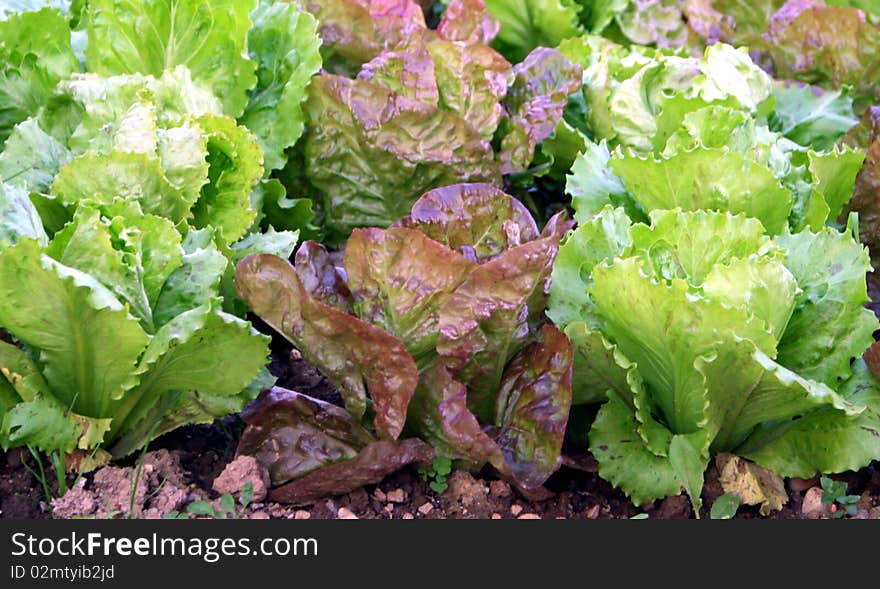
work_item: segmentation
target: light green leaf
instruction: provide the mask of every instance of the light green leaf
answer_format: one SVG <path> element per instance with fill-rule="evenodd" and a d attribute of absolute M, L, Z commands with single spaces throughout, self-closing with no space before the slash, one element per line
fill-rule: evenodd
<path fill-rule="evenodd" d="M 39 215 L 24 189 L 14 186 L 0 183 L 0 247 L 8 243 L 15 244 L 21 237 L 32 238 L 44 245 L 48 240 Z"/>
<path fill-rule="evenodd" d="M 741 455 L 748 458 L 782 476 L 808 478 L 818 473 L 833 473 L 858 470 L 867 465 L 880 453 L 880 390 L 877 379 L 868 370 L 863 361 L 859 361 L 854 364 L 852 377 L 841 386 L 839 394 L 851 403 L 866 406 L 865 411 L 854 417 L 831 407 L 827 407 L 803 416 L 799 419 L 776 424 L 769 423 L 757 429 L 737 452 Z"/>
<path fill-rule="evenodd" d="M 111 204 L 115 198 L 120 198 L 138 202 L 145 213 L 161 216 L 177 222 L 187 217 L 190 208 L 182 193 L 168 182 L 158 158 L 138 153 L 112 152 L 107 154 L 88 153 L 74 159 L 60 170 L 52 186 L 52 192 L 63 205 L 75 205 L 81 201 L 88 200 L 101 204 Z"/>
<path fill-rule="evenodd" d="M 198 119 L 198 123 L 208 137 L 207 142 L 210 182 L 204 186 L 200 197 L 193 208 L 193 225 L 198 228 L 214 227 L 222 231 L 222 238 L 228 243 L 236 241 L 244 235 L 252 224 L 257 214 L 250 201 L 250 195 L 263 174 L 263 156 L 256 138 L 246 128 L 236 125 L 235 121 L 226 117 L 207 115 Z"/>
<path fill-rule="evenodd" d="M 69 151 L 60 143 L 42 130 L 35 119 L 28 119 L 15 127 L 10 135 L 0 156 L 0 181 L 23 188 L 30 192 L 40 192 L 47 193 L 56 174 L 70 159 Z"/>
<path fill-rule="evenodd" d="M 803 291 L 796 299 L 796 307 L 779 347 L 778 361 L 801 376 L 836 386 L 838 381 L 849 376 L 851 359 L 860 357 L 874 340 L 872 334 L 880 325 L 872 312 L 862 306 L 868 300 L 864 273 L 872 271 L 867 250 L 848 231 L 842 234 L 829 227 L 818 233 L 803 231 L 793 235 L 783 234 L 776 238 L 779 244 L 788 250 L 785 263 Z"/>
<path fill-rule="evenodd" d="M 76 270 L 63 266 L 42 253 L 37 242 L 23 238 L 19 243 L 0 252 L 0 325 L 27 345 L 39 350 L 39 362 L 55 397 L 78 413 L 103 418 L 112 400 L 122 397 L 125 392 L 137 384 L 134 367 L 148 341 L 147 335 L 109 290 L 92 278 Z"/>
<path fill-rule="evenodd" d="M 184 312 L 201 306 L 220 295 L 220 285 L 229 261 L 211 240 L 205 244 L 198 247 L 184 245 L 186 252 L 182 259 L 182 263 L 169 277 L 162 288 L 154 308 L 153 316 L 155 325 L 162 326 Z"/>
<path fill-rule="evenodd" d="M 681 494 L 682 485 L 668 457 L 656 456 L 645 444 L 637 431 L 638 423 L 630 406 L 613 394 L 606 403 L 602 405 L 590 431 L 590 449 L 599 463 L 599 476 L 621 489 L 637 506 L 649 501 Z"/>
<path fill-rule="evenodd" d="M 648 211 L 680 207 L 685 210 L 701 209 L 727 211 L 736 214 L 742 213 L 761 221 L 770 235 L 778 234 L 785 227 L 793 205 L 793 198 L 770 170 L 742 154 L 722 149 L 697 148 L 658 159 L 651 156 L 645 158 L 629 155 L 612 158 L 610 166 L 636 200 Z M 754 194 L 761 194 L 761 198 L 754 198 Z"/>
<path fill-rule="evenodd" d="M 818 150 L 831 150 L 846 132 L 859 122 L 853 111 L 852 99 L 847 90 L 822 90 L 813 86 L 781 82 L 774 82 L 773 93 L 776 102 L 773 112 L 769 118 L 770 129 L 779 133 L 803 146 L 808 146 Z"/>
<path fill-rule="evenodd" d="M 264 152 L 266 170 L 282 168 L 286 160 L 285 149 L 294 145 L 303 132 L 305 119 L 302 105 L 307 96 L 307 88 L 313 75 L 321 69 L 320 40 L 317 34 L 317 22 L 311 14 L 299 8 L 297 4 L 270 0 L 262 0 L 251 14 L 253 26 L 248 34 L 248 50 L 252 59 L 257 65 L 257 86 L 249 92 L 249 102 L 239 121 L 256 135 Z"/>
<path fill-rule="evenodd" d="M 67 20 L 56 10 L 46 8 L 38 11 L 13 14 L 4 20 L 0 20 L 0 60 L 4 65 L 0 75 L 0 149 L 16 124 L 36 114 L 39 109 L 48 99 L 55 85 L 79 69 L 79 63 L 71 48 L 71 35 Z"/>
<path fill-rule="evenodd" d="M 248 15 L 255 5 L 255 0 L 89 0 L 87 21 L 88 41 L 86 57 L 89 70 L 104 75 L 141 73 L 159 77 L 164 70 L 183 64 L 189 68 L 195 81 L 209 88 L 223 101 L 225 114 L 236 118 L 242 113 L 247 102 L 246 92 L 256 84 L 255 64 L 246 57 L 247 34 L 251 23 Z"/>
<path fill-rule="evenodd" d="M 631 246 L 630 227 L 630 220 L 623 209 L 606 206 L 601 212 L 582 223 L 565 237 L 553 267 L 551 288 L 547 315 L 559 328 L 564 328 L 570 323 L 576 321 L 594 322 L 591 302 L 587 293 L 587 287 L 591 283 L 590 276 L 594 267 L 600 263 L 623 255 Z"/>
<path fill-rule="evenodd" d="M 529 52 L 538 47 L 556 47 L 562 40 L 580 35 L 583 31 L 579 23 L 578 5 L 570 0 L 488 0 L 486 4 L 489 14 L 500 22 L 501 30 L 493 45 L 513 63 L 521 62 Z"/>

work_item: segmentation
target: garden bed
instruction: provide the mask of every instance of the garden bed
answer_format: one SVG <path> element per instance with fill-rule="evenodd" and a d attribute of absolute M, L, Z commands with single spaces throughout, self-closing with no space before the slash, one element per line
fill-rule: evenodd
<path fill-rule="evenodd" d="M 623 519 L 646 516 L 651 519 L 687 519 L 695 515 L 685 494 L 638 507 L 597 475 L 597 465 L 588 452 L 569 449 L 564 464 L 539 491 L 527 496 L 486 469 L 474 475 L 457 469 L 448 477 L 448 489 L 438 494 L 413 466 L 385 478 L 381 483 L 305 505 L 292 505 L 260 500 L 237 512 L 240 517 L 254 519 L 538 519 Z M 238 417 L 229 417 L 212 425 L 190 426 L 156 439 L 145 455 L 136 455 L 113 466 L 106 466 L 79 479 L 64 500 L 55 500 L 51 509 L 39 478 L 33 474 L 39 470 L 28 450 L 13 450 L 0 457 L 0 518 L 45 519 L 53 517 L 118 518 L 131 517 L 162 518 L 173 512 L 185 513 L 190 502 L 210 501 L 218 511 L 222 510 L 214 481 L 235 458 L 236 445 L 245 425 Z M 281 385 L 332 402 L 341 402 L 337 391 L 317 370 L 276 337 L 271 368 Z M 763 516 L 756 507 L 740 507 L 737 518 L 797 519 L 832 516 L 825 505 L 804 505 L 808 490 L 820 488 L 818 480 L 805 481 L 798 479 L 785 481 L 789 499 L 782 510 Z M 833 478 L 847 483 L 848 493 L 860 495 L 856 519 L 880 519 L 880 464 L 876 463 L 855 473 L 846 473 Z M 706 518 L 713 503 L 723 493 L 715 467 L 708 468 L 701 515 Z M 46 477 L 52 493 L 58 493 L 52 472 Z M 135 501 L 131 501 L 132 481 L 139 480 Z"/>

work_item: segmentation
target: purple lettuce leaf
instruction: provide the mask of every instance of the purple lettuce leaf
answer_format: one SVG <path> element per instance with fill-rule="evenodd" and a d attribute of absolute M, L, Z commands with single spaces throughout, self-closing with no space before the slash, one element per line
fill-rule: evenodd
<path fill-rule="evenodd" d="M 461 42 L 470 45 L 482 44 L 487 45 L 494 40 L 500 30 L 500 22 L 489 14 L 484 0 L 452 0 L 447 7 L 437 29 L 438 35 L 446 40 Z"/>
<path fill-rule="evenodd" d="M 377 229 L 356 229 L 347 242 L 344 264 L 354 301 L 354 312 L 360 318 L 393 334 L 403 342 L 418 364 L 433 354 L 438 335 L 439 312 L 456 288 L 466 280 L 476 264 L 419 231 L 405 228 Z"/>
<path fill-rule="evenodd" d="M 342 257 L 338 252 L 331 253 L 322 245 L 314 241 L 307 241 L 302 243 L 295 254 L 294 263 L 296 272 L 302 284 L 311 296 L 323 303 L 347 313 L 351 313 L 352 305 L 352 297 L 346 281 L 345 273 L 342 264 Z"/>
<path fill-rule="evenodd" d="M 437 188 L 426 193 L 413 205 L 411 214 L 394 225 L 415 229 L 474 260 L 484 261 L 492 258 L 507 250 L 538 238 L 540 234 L 537 225 L 526 207 L 518 200 L 489 184 L 467 183 Z"/>
<path fill-rule="evenodd" d="M 538 48 L 530 53 L 523 62 L 514 67 L 515 80 L 509 89 L 504 101 L 508 114 L 498 132 L 502 138 L 500 156 L 503 174 L 525 170 L 531 162 L 537 144 L 551 135 L 561 119 L 570 95 L 580 90 L 582 82 L 582 69 L 580 65 L 572 63 L 554 49 Z"/>
<path fill-rule="evenodd" d="M 307 108 L 311 124 L 305 145 L 306 177 L 320 199 L 327 231 L 338 239 L 346 237 L 354 227 L 375 226 L 386 227 L 406 215 L 417 198 L 431 188 L 460 182 L 485 181 L 500 184 L 500 176 L 490 144 L 464 119 L 430 104 L 397 95 L 382 85 L 330 75 L 313 78 Z"/>
<path fill-rule="evenodd" d="M 505 459 L 507 468 L 514 479 L 525 488 L 539 487 L 558 468 L 572 397 L 572 376 L 573 348 L 567 337 L 554 326 L 544 325 L 542 332 L 542 340 L 531 344 L 519 353 L 506 368 L 498 396 L 495 439 Z"/>
<path fill-rule="evenodd" d="M 270 493 L 271 500 L 293 503 L 310 503 L 327 496 L 347 493 L 362 485 L 379 482 L 386 476 L 413 462 L 429 462 L 435 453 L 428 445 L 417 439 L 395 441 L 377 440 L 344 409 L 298 393 L 276 387 L 263 393 L 242 415 L 247 423 L 236 454 L 253 456 L 268 469 L 274 488 Z"/>
<path fill-rule="evenodd" d="M 319 368 L 339 390 L 350 413 L 357 419 L 362 418 L 366 410 L 368 392 L 375 410 L 374 426 L 380 437 L 396 439 L 404 426 L 407 408 L 418 381 L 417 366 L 401 341 L 385 331 L 315 299 L 308 292 L 291 264 L 277 255 L 250 255 L 239 263 L 236 270 L 236 285 L 239 294 L 254 312 L 296 346 L 307 360 Z"/>
<path fill-rule="evenodd" d="M 560 240 L 571 225 L 564 220 L 565 213 L 558 213 L 548 224 L 541 238 L 505 251 L 493 259 L 477 267 L 441 308 L 437 352 L 446 359 L 456 378 L 469 388 L 468 405 L 477 417 L 487 422 L 493 419 L 496 395 L 507 363 L 528 341 L 542 320 L 549 292 L 551 270 L 557 254 Z"/>
<path fill-rule="evenodd" d="M 854 8 L 824 5 L 824 3 L 807 0 L 789 0 L 773 17 L 765 37 L 768 43 L 767 49 L 772 61 L 776 77 L 797 80 L 826 87 L 839 88 L 845 85 L 853 86 L 853 95 L 857 111 L 880 98 L 880 29 L 866 20 L 863 12 Z"/>

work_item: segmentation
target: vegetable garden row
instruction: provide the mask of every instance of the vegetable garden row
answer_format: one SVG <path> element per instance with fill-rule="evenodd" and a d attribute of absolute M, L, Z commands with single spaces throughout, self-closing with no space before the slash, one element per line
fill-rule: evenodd
<path fill-rule="evenodd" d="M 523 492 L 540 488 L 562 463 L 563 447 L 589 447 L 601 476 L 638 504 L 686 493 L 698 511 L 707 467 L 718 455 L 732 455 L 739 473 L 724 487 L 749 504 L 742 473 L 773 480 L 859 470 L 880 456 L 880 353 L 871 352 L 880 323 L 868 304 L 872 253 L 880 249 L 880 105 L 880 6 L 869 0 L 450 0 L 311 0 L 302 4 L 272 0 L 18 0 L 0 5 L 0 443 L 48 456 L 57 471 L 85 472 L 131 455 L 166 432 L 241 412 L 247 425 L 237 448 L 269 469 L 276 499 L 302 504 L 375 482 L 403 467 L 442 457 L 474 472 L 487 465 Z M 267 367 L 271 336 L 289 340 L 339 391 L 340 404 L 277 387 Z"/>

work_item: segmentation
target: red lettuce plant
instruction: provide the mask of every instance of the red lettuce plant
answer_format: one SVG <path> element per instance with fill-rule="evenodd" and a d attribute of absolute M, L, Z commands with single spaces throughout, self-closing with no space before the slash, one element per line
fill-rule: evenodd
<path fill-rule="evenodd" d="M 453 0 L 436 30 L 427 28 L 420 8 L 410 0 L 321 0 L 310 6 L 319 18 L 329 73 L 313 78 L 306 107 L 310 128 L 303 144 L 304 180 L 315 197 L 330 241 L 344 240 L 355 227 L 388 226 L 406 214 L 419 195 L 436 187 L 465 182 L 485 182 L 500 186 L 502 175 L 525 171 L 530 164 L 537 144 L 550 135 L 561 118 L 569 96 L 581 87 L 581 67 L 570 62 L 554 49 L 537 48 L 515 67 L 487 44 L 498 31 L 497 23 L 487 14 L 483 0 Z"/>
<path fill-rule="evenodd" d="M 475 468 L 490 463 L 504 476 L 525 489 L 539 487 L 557 468 L 571 401 L 572 348 L 565 335 L 544 321 L 552 267 L 561 238 L 571 225 L 560 212 L 541 233 L 523 204 L 488 184 L 459 184 L 429 191 L 416 202 L 410 215 L 388 229 L 355 229 L 341 254 L 332 254 L 313 241 L 302 244 L 293 263 L 274 255 L 251 255 L 239 263 L 236 274 L 237 290 L 254 312 L 301 350 L 302 354 L 334 383 L 344 399 L 345 409 L 278 388 L 264 394 L 248 413 L 239 452 L 256 456 L 271 472 L 277 500 L 301 502 L 373 481 L 409 462 L 429 460 L 434 453 L 467 462 Z"/>

